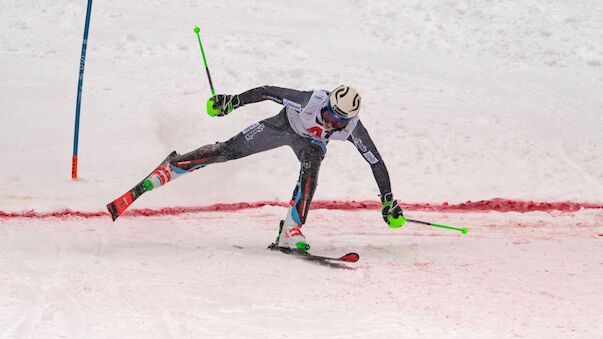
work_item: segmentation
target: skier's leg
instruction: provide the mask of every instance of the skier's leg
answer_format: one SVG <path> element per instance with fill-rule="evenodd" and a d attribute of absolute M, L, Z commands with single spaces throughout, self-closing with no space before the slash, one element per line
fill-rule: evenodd
<path fill-rule="evenodd" d="M 298 181 L 294 190 L 287 216 L 279 233 L 278 246 L 308 250 L 309 246 L 306 241 L 305 237 L 300 230 L 306 220 L 311 201 L 313 197 L 317 184 L 318 175 L 321 163 L 326 153 L 326 145 L 319 141 L 313 140 L 307 143 L 301 148 L 293 147 L 300 161 L 300 172 Z"/>
<path fill-rule="evenodd" d="M 285 145 L 287 142 L 287 138 L 283 138 L 284 127 L 287 122 L 283 113 L 254 124 L 248 127 L 227 141 L 203 146 L 193 151 L 180 155 L 176 154 L 175 156 L 168 158 L 168 161 L 159 166 L 142 184 L 144 191 L 148 191 L 163 185 L 185 174 L 214 163 L 219 163 L 241 158 L 249 155 L 261 152 Z"/>
<path fill-rule="evenodd" d="M 147 179 L 142 183 L 146 192 L 165 184 L 181 176 L 186 173 L 189 173 L 213 163 L 222 162 L 238 158 L 237 141 L 236 136 L 225 142 L 218 142 L 214 144 L 209 144 L 201 147 L 191 152 L 182 155 L 176 154 L 168 159 L 168 161 L 157 167 Z"/>
<path fill-rule="evenodd" d="M 291 143 L 291 135 L 295 134 L 289 126 L 285 112 L 283 109 L 279 114 L 250 126 L 228 141 L 204 146 L 194 151 L 181 155 L 173 152 L 148 176 L 126 193 L 107 205 L 108 209 L 114 221 L 120 215 L 139 197 L 146 192 L 162 185 L 182 175 L 213 163 L 226 161 L 239 158 L 285 145 Z"/>

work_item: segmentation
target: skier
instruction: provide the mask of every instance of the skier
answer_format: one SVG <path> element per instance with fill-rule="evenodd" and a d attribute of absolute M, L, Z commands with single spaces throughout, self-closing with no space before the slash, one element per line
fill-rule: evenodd
<path fill-rule="evenodd" d="M 358 117 L 361 99 L 357 91 L 351 87 L 342 85 L 329 92 L 324 90 L 302 91 L 271 86 L 258 87 L 237 95 L 218 94 L 207 101 L 208 115 L 222 117 L 245 105 L 265 100 L 271 100 L 284 106 L 282 110 L 276 115 L 251 125 L 227 141 L 203 146 L 191 152 L 181 155 L 173 152 L 146 178 L 131 190 L 107 206 L 114 220 L 141 194 L 163 185 L 179 176 L 214 163 L 224 162 L 287 145 L 292 148 L 300 162 L 300 172 L 285 220 L 281 223 L 276 243 L 280 247 L 307 251 L 310 247 L 300 228 L 306 221 L 311 201 L 316 188 L 319 169 L 327 150 L 327 143 L 332 140 L 346 140 L 351 141 L 370 165 L 380 191 L 383 219 L 391 227 L 401 227 L 406 222 L 401 208 L 392 194 L 388 171 L 367 131 Z"/>

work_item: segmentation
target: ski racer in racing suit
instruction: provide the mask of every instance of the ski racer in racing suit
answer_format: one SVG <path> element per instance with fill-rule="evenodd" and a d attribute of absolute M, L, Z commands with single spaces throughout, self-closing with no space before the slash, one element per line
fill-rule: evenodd
<path fill-rule="evenodd" d="M 280 247 L 284 247 L 306 251 L 310 247 L 300 228 L 305 224 L 310 206 L 317 184 L 318 173 L 321 163 L 327 152 L 327 145 L 331 140 L 350 141 L 370 165 L 379 189 L 382 205 L 382 218 L 391 227 L 401 227 L 405 221 L 401 208 L 391 192 L 391 186 L 387 168 L 369 134 L 358 117 L 360 106 L 360 96 L 352 87 L 342 85 L 330 92 L 323 90 L 301 91 L 271 86 L 258 87 L 236 95 L 219 94 L 211 98 L 208 104 L 208 115 L 222 117 L 245 105 L 266 100 L 271 100 L 284 106 L 280 112 L 276 115 L 251 125 L 227 141 L 203 146 L 193 151 L 181 155 L 174 153 L 137 187 L 139 194 L 152 190 L 184 174 L 212 164 L 237 159 L 286 145 L 292 148 L 300 162 L 300 172 L 285 220 L 281 224 L 276 244 Z"/>

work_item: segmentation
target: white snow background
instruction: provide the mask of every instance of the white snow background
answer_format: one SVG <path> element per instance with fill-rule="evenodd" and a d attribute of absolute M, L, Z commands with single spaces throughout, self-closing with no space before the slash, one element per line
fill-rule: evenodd
<path fill-rule="evenodd" d="M 603 2 L 596 0 L 275 1 L 94 1 L 85 72 L 80 132 L 79 181 L 70 180 L 76 89 L 86 1 L 0 1 L 0 158 L 5 161 L 0 174 L 0 212 L 99 211 L 150 172 L 171 150 L 186 152 L 208 143 L 226 140 L 250 124 L 277 113 L 281 107 L 271 101 L 246 106 L 223 118 L 209 118 L 204 111 L 209 89 L 193 27 L 198 24 L 217 92 L 236 93 L 265 84 L 306 90 L 350 84 L 364 97 L 361 117 L 389 167 L 394 194 L 403 202 L 455 203 L 495 198 L 603 203 Z M 408 217 L 470 228 L 468 235 L 413 224 L 399 230 L 388 229 L 377 211 L 312 210 L 304 231 L 315 252 L 336 255 L 355 250 L 362 256 L 352 271 L 323 267 L 265 250 L 286 210 L 278 206 L 232 212 L 195 213 L 176 216 L 101 218 L 0 218 L 0 338 L 460 338 L 603 338 L 603 211 L 595 209 L 566 212 L 453 213 L 406 211 Z M 283 148 L 202 169 L 140 198 L 133 208 L 207 205 L 217 203 L 289 200 L 298 174 L 298 163 L 291 149 Z M 321 170 L 316 200 L 376 200 L 378 191 L 369 167 L 350 143 L 332 142 Z"/>

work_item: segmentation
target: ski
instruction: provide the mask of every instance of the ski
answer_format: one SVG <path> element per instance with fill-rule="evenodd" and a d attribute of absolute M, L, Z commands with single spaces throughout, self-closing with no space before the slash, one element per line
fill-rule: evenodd
<path fill-rule="evenodd" d="M 136 200 L 145 192 L 145 190 L 142 185 L 144 181 L 151 175 L 156 171 L 154 170 L 135 186 L 121 196 L 110 203 L 106 205 L 108 210 L 110 212 L 113 222 Z M 178 154 L 174 151 L 168 155 L 157 167 L 158 168 L 165 164 L 172 158 Z"/>
<path fill-rule="evenodd" d="M 274 242 L 267 248 L 274 251 L 279 251 L 286 254 L 293 255 L 302 259 L 322 263 L 332 263 L 336 262 L 353 263 L 357 262 L 359 259 L 359 254 L 352 252 L 346 254 L 340 257 L 331 257 L 327 256 L 315 255 L 305 251 L 277 246 Z"/>

